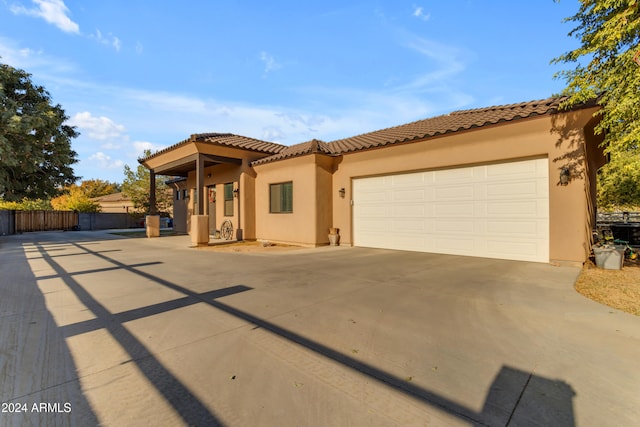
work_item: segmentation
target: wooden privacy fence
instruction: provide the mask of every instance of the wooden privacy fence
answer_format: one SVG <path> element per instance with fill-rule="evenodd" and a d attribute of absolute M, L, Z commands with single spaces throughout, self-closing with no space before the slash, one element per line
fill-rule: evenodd
<path fill-rule="evenodd" d="M 68 211 L 53 211 L 37 210 L 35 211 L 15 211 L 15 228 L 16 232 L 48 231 L 57 230 L 71 230 L 78 227 L 79 223 L 79 216 L 78 212 Z"/>

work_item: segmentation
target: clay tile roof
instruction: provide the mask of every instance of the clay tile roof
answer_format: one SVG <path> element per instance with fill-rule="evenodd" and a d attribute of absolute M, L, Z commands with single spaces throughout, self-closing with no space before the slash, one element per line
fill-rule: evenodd
<path fill-rule="evenodd" d="M 227 133 L 212 133 L 194 134 L 188 139 L 138 161 L 143 162 L 155 156 L 191 142 L 201 142 L 266 153 L 266 157 L 254 161 L 251 165 L 256 165 L 312 153 L 320 153 L 330 155 L 336 155 L 394 144 L 422 140 L 430 137 L 518 120 L 557 112 L 560 105 L 567 97 L 555 97 L 547 99 L 512 104 L 456 111 L 452 113 L 342 139 L 327 143 L 316 139 L 295 145 L 288 146 Z M 594 106 L 595 101 L 574 107 L 574 109 Z"/>
<path fill-rule="evenodd" d="M 147 157 L 137 160 L 141 163 L 159 155 L 170 151 L 184 145 L 195 142 L 202 142 L 217 145 L 254 151 L 269 154 L 274 154 L 278 153 L 287 147 L 283 145 L 238 135 L 227 133 L 203 133 L 201 134 L 192 134 L 190 138 L 154 153 Z"/>
<path fill-rule="evenodd" d="M 298 156 L 315 153 L 319 153 L 331 155 L 332 154 L 337 154 L 332 151 L 332 147 L 324 141 L 313 139 L 313 140 L 301 143 L 286 147 L 277 154 L 257 160 L 252 162 L 252 165 L 256 165 Z"/>
<path fill-rule="evenodd" d="M 213 144 L 267 153 L 272 154 L 278 153 L 287 148 L 286 146 L 279 144 L 242 136 L 226 133 L 227 134 L 217 133 L 204 133 L 192 135 L 192 138 L 197 142 L 205 142 Z"/>
<path fill-rule="evenodd" d="M 557 112 L 559 104 L 566 98 L 560 97 L 507 105 L 457 111 L 447 114 L 356 136 L 333 141 L 329 143 L 333 152 L 340 153 L 346 153 L 376 147 L 422 139 L 449 133 L 532 117 Z"/>

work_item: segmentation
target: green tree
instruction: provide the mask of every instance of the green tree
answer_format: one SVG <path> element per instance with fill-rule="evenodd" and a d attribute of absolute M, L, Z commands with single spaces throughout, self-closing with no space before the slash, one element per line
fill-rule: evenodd
<path fill-rule="evenodd" d="M 88 198 L 93 198 L 107 195 L 115 193 L 121 191 L 121 186 L 118 184 L 103 180 L 97 179 L 92 179 L 90 180 L 84 180 L 80 183 L 79 188 Z"/>
<path fill-rule="evenodd" d="M 616 153 L 612 155 L 611 161 L 599 172 L 598 183 L 598 203 L 601 210 L 636 210 L 640 205 L 640 154 L 626 155 L 621 155 Z"/>
<path fill-rule="evenodd" d="M 125 178 L 122 185 L 122 191 L 126 196 L 130 198 L 134 205 L 134 209 L 139 213 L 149 213 L 150 171 L 141 164 L 134 170 L 125 164 L 124 171 Z M 172 193 L 170 188 L 166 185 L 162 176 L 156 176 L 156 206 L 159 214 L 167 214 L 171 212 L 172 204 Z M 151 156 L 151 150 L 145 150 L 144 157 Z"/>
<path fill-rule="evenodd" d="M 65 189 L 65 193 L 55 198 L 51 199 L 51 204 L 54 210 L 68 210 L 82 212 L 100 212 L 100 205 L 92 200 L 86 190 L 81 186 L 73 184 Z"/>
<path fill-rule="evenodd" d="M 618 205 L 640 205 L 640 182 L 637 175 L 640 146 L 640 10 L 637 0 L 581 0 L 578 12 L 564 21 L 576 23 L 575 28 L 569 32 L 569 36 L 578 38 L 581 43 L 579 47 L 556 58 L 551 62 L 570 64 L 575 68 L 559 72 L 556 76 L 568 82 L 564 94 L 569 96 L 562 106 L 568 108 L 577 104 L 596 99 L 601 108 L 597 113 L 601 119 L 595 130 L 597 134 L 604 134 L 603 146 L 611 161 L 599 172 L 599 204 L 610 207 Z M 625 185 L 615 185 L 619 182 Z"/>
<path fill-rule="evenodd" d="M 9 201 L 18 201 L 24 199 L 48 199 L 58 194 L 61 188 L 76 181 L 71 165 L 76 162 L 76 154 L 71 148 L 71 140 L 78 135 L 75 128 L 64 124 L 68 118 L 59 104 L 53 105 L 49 93 L 42 87 L 33 84 L 29 73 L 0 63 L 0 198 Z"/>

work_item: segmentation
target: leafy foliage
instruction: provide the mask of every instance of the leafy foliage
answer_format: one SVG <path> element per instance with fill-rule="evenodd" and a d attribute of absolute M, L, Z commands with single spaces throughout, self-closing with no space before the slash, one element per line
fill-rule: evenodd
<path fill-rule="evenodd" d="M 581 40 L 581 46 L 556 58 L 551 62 L 571 64 L 576 68 L 559 72 L 555 77 L 564 79 L 568 84 L 564 92 L 568 97 L 562 106 L 567 107 L 595 99 L 602 108 L 597 112 L 601 119 L 595 130 L 599 134 L 604 133 L 603 148 L 610 157 L 610 163 L 599 172 L 599 203 L 608 206 L 633 204 L 640 205 L 640 181 L 638 177 L 640 145 L 640 67 L 638 62 L 640 57 L 640 8 L 637 0 L 582 0 L 578 13 L 564 20 L 578 25 L 568 34 Z"/>
<path fill-rule="evenodd" d="M 52 206 L 49 200 L 36 199 L 34 200 L 24 199 L 20 201 L 7 201 L 0 199 L 0 210 L 51 210 Z"/>
<path fill-rule="evenodd" d="M 65 194 L 59 196 L 51 200 L 51 204 L 55 210 L 72 210 L 80 212 L 99 212 L 101 208 L 99 204 L 91 199 L 94 198 L 111 194 L 121 191 L 118 184 L 103 180 L 97 179 L 91 180 L 82 181 L 80 185 L 73 184 L 65 188 Z"/>
<path fill-rule="evenodd" d="M 139 213 L 147 213 L 151 210 L 149 208 L 150 180 L 150 171 L 142 165 L 138 165 L 135 171 L 125 164 L 124 170 L 125 178 L 122 187 L 122 191 L 126 196 L 130 198 L 134 205 L 134 209 Z M 166 214 L 171 212 L 172 206 L 172 193 L 169 187 L 165 183 L 161 176 L 156 176 L 156 203 L 158 214 Z M 151 150 L 146 150 L 143 157 L 147 157 L 151 155 Z"/>
<path fill-rule="evenodd" d="M 55 210 L 66 210 L 82 212 L 100 212 L 100 205 L 92 200 L 82 187 L 74 184 L 68 187 L 65 194 L 59 196 L 51 200 L 51 204 Z"/>
<path fill-rule="evenodd" d="M 640 154 L 630 155 L 626 155 L 614 154 L 608 164 L 599 171 L 598 182 L 598 205 L 601 210 L 638 210 L 640 206 Z"/>
<path fill-rule="evenodd" d="M 74 128 L 64 124 L 68 118 L 60 105 L 53 105 L 49 93 L 42 87 L 33 84 L 28 73 L 4 64 L 0 64 L 0 197 L 6 201 L 19 201 L 23 199 L 47 199 L 57 195 L 61 188 L 76 181 L 71 165 L 76 162 L 76 154 L 71 148 L 71 140 L 79 135 Z"/>
<path fill-rule="evenodd" d="M 81 181 L 79 188 L 87 197 L 92 198 L 103 196 L 119 192 L 121 191 L 121 187 L 119 184 L 110 182 L 105 180 L 95 179 Z"/>

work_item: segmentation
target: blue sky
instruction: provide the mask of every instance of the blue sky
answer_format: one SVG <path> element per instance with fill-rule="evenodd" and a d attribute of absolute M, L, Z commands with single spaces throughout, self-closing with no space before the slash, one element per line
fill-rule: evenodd
<path fill-rule="evenodd" d="M 74 171 L 84 179 L 100 178 L 121 183 L 125 164 L 135 167 L 143 149 L 161 149 L 201 132 L 228 132 L 290 145 L 315 138 L 328 141 L 463 109 L 542 99 L 562 90 L 564 83 L 551 77 L 560 68 L 549 64 L 551 59 L 578 46 L 578 41 L 567 36 L 573 25 L 561 21 L 578 10 L 578 0 L 512 0 L 386 1 L 352 2 L 325 0 L 321 2 L 220 0 L 191 2 L 136 0 L 85 1 L 65 0 L 0 0 L 0 61 L 28 71 L 36 83 L 44 86 L 82 134 L 72 142 L 79 159 Z"/>

